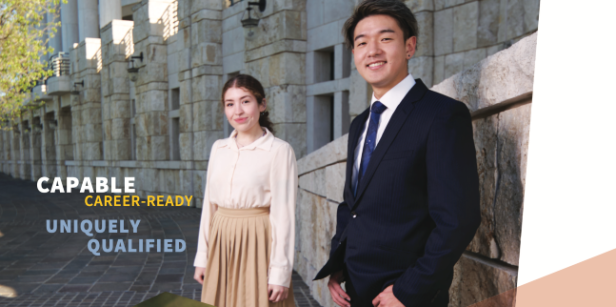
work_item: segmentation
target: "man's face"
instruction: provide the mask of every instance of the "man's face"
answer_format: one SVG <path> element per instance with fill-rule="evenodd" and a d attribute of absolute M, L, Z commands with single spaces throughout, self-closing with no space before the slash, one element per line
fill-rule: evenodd
<path fill-rule="evenodd" d="M 354 31 L 354 46 L 353 51 L 355 64 L 362 77 L 376 89 L 390 89 L 403 79 L 407 74 L 407 60 L 411 58 L 415 51 L 416 37 L 412 37 L 405 41 L 403 32 L 394 18 L 387 15 L 374 15 L 362 19 L 357 25 Z"/>

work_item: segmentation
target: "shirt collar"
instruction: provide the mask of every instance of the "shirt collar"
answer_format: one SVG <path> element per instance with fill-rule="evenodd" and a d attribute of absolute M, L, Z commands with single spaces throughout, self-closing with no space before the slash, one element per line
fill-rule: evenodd
<path fill-rule="evenodd" d="M 269 151 L 273 143 L 275 137 L 267 128 L 263 127 L 265 131 L 265 135 L 259 138 L 252 143 L 239 149 L 240 150 L 253 150 L 258 149 L 262 150 Z M 228 138 L 224 139 L 224 141 L 219 144 L 218 148 L 227 147 L 238 152 L 238 148 L 236 142 L 237 131 L 234 129 Z"/>
<path fill-rule="evenodd" d="M 376 99 L 373 92 L 371 103 L 371 107 L 375 101 L 380 101 L 384 105 L 393 113 L 402 100 L 416 83 L 412 75 L 409 73 L 406 77 L 386 93 L 380 99 Z"/>

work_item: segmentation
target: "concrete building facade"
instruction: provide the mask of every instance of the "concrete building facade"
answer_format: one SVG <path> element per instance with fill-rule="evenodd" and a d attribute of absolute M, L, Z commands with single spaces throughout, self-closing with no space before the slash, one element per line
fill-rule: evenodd
<path fill-rule="evenodd" d="M 32 90 L 32 97 L 25 103 L 45 101 L 38 110 L 24 112 L 20 120 L 8 124 L 11 129 L 0 132 L 0 170 L 15 177 L 35 181 L 41 177 L 114 177 L 122 184 L 124 177 L 135 177 L 137 195 L 192 195 L 197 206 L 201 205 L 210 150 L 215 140 L 228 136 L 231 130 L 222 110 L 221 87 L 228 78 L 239 73 L 251 74 L 262 82 L 277 137 L 290 142 L 304 170 L 300 177 L 300 196 L 298 200 L 298 218 L 310 216 L 315 220 L 298 222 L 297 270 L 307 282 L 321 304 L 330 305 L 322 284 L 310 282 L 313 271 L 322 260 L 316 245 L 325 242 L 312 237 L 312 226 L 335 217 L 331 210 L 341 194 L 320 185 L 330 181 L 332 187 L 340 186 L 343 154 L 323 174 L 317 166 L 305 166 L 308 160 L 323 154 L 323 148 L 335 148 L 346 136 L 351 120 L 368 106 L 372 91 L 354 67 L 351 50 L 344 45 L 341 28 L 360 0 L 267 0 L 263 11 L 242 0 L 69 0 L 60 7 L 61 30 L 49 43 L 56 51 L 48 60 L 54 75 Z M 538 30 L 539 0 L 405 0 L 406 4 L 415 14 L 419 24 L 418 47 L 416 54 L 408 63 L 409 72 L 435 89 L 443 89 L 446 84 L 474 84 L 484 78 L 491 78 L 493 87 L 506 87 L 496 82 L 515 72 L 504 70 L 488 77 L 464 72 L 476 71 L 482 60 L 494 57 Z M 469 251 L 498 261 L 485 272 L 495 267 L 511 269 L 517 265 L 517 255 L 505 256 L 488 236 L 498 230 L 490 223 L 482 239 L 474 240 Z M 515 284 L 515 278 L 494 269 L 488 276 L 504 276 L 504 281 L 487 292 L 476 291 L 473 297 L 458 295 L 458 306 Z M 469 85 L 465 92 L 439 90 L 469 104 L 468 97 L 477 90 Z M 260 20 L 257 27 L 243 27 L 248 8 Z M 518 190 L 503 208 L 521 208 Z M 472 99 L 480 101 L 500 102 L 488 91 Z M 497 129 L 499 124 L 478 122 L 474 126 L 490 131 Z M 331 204 L 315 207 L 322 199 Z M 496 95 L 501 99 L 511 98 L 516 95 Z M 515 227 L 510 237 L 520 236 Z M 486 212 L 486 221 L 493 216 Z"/>

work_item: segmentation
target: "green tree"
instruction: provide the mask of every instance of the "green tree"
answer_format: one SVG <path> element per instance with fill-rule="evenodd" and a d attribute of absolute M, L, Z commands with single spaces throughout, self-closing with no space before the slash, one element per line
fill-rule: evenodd
<path fill-rule="evenodd" d="M 48 12 L 57 16 L 60 0 L 0 0 L 0 127 L 5 126 L 8 120 L 14 120 L 18 118 L 25 107 L 23 103 L 26 96 L 30 94 L 30 89 L 35 85 L 36 81 L 42 80 L 51 75 L 47 62 L 42 60 L 54 52 L 53 48 L 47 46 L 48 39 L 54 36 L 61 22 L 47 22 L 45 17 Z"/>

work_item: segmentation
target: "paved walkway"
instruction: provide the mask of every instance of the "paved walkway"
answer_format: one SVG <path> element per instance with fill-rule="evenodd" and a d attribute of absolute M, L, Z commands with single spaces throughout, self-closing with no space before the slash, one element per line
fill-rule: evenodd
<path fill-rule="evenodd" d="M 0 306 L 132 306 L 162 292 L 168 292 L 199 300 L 202 286 L 193 280 L 194 269 L 192 265 L 195 254 L 200 215 L 200 209 L 183 207 L 88 207 L 84 204 L 85 194 L 40 194 L 34 182 L 14 179 L 0 172 L 0 285 L 12 287 L 19 295 L 15 298 L 0 298 Z M 94 239 L 132 239 L 134 243 L 140 239 L 184 239 L 187 244 L 186 251 L 178 253 L 103 253 L 95 257 L 86 247 L 91 238 L 82 233 L 47 233 L 46 219 L 76 219 L 80 222 L 85 219 L 125 219 L 141 219 L 137 233 L 95 234 Z M 309 294 L 309 289 L 295 272 L 292 278 L 297 307 L 320 306 Z"/>

